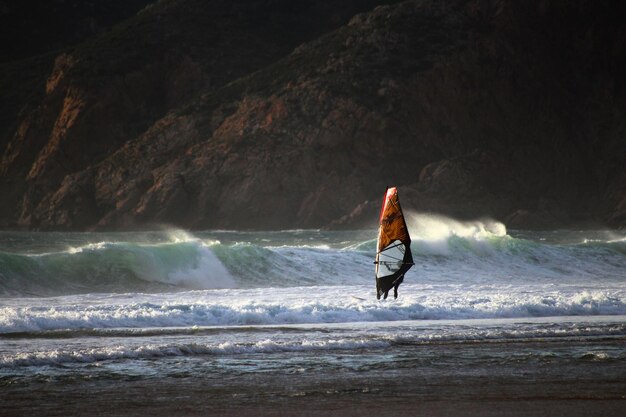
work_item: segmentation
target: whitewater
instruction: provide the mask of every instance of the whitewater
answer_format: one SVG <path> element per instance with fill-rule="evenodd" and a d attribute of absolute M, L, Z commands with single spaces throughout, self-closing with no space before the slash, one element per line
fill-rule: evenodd
<path fill-rule="evenodd" d="M 391 369 L 395 376 L 411 382 L 415 372 L 435 384 L 455 369 L 472 370 L 466 374 L 494 373 L 503 376 L 542 364 L 581 381 L 598 373 L 623 376 L 626 365 L 626 233 L 604 230 L 517 231 L 491 220 L 463 222 L 432 215 L 407 213 L 415 267 L 407 273 L 397 299 L 376 300 L 373 263 L 376 247 L 376 230 L 340 231 L 316 230 L 256 231 L 217 230 L 194 232 L 173 229 L 128 233 L 72 233 L 0 232 L 0 387 L 21 387 L 25 396 L 51 384 L 73 390 L 86 384 L 116 384 L 139 380 L 147 384 L 155 378 L 217 387 L 227 381 L 226 395 L 257 395 L 259 378 L 264 379 L 274 396 L 314 392 L 313 386 L 347 383 L 346 374 L 383 396 L 385 388 L 372 380 L 385 381 Z M 290 375 L 290 384 L 276 384 L 277 375 Z"/>

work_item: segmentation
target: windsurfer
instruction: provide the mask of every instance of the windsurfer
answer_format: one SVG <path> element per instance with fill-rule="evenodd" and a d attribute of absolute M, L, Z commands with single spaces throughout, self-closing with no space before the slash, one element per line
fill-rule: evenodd
<path fill-rule="evenodd" d="M 405 273 L 414 265 L 410 247 L 411 241 L 399 201 L 396 187 L 387 187 L 380 214 L 376 261 L 376 283 L 377 299 L 388 297 L 389 290 L 394 289 L 394 298 L 398 297 L 398 288 L 403 281 Z"/>
<path fill-rule="evenodd" d="M 404 275 L 398 277 L 397 280 L 396 280 L 393 285 L 394 293 L 394 299 L 397 299 L 398 295 L 398 289 L 404 278 Z M 377 292 L 377 299 L 380 299 L 382 294 L 383 299 L 387 299 L 389 290 L 388 288 L 387 291 L 383 291 L 379 290 Z"/>

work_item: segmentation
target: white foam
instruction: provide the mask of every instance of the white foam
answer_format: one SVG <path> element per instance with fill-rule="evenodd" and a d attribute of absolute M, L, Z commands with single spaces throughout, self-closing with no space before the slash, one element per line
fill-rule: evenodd
<path fill-rule="evenodd" d="M 77 247 L 69 246 L 66 252 L 70 254 L 77 254 L 89 251 L 99 250 L 103 249 L 107 246 L 107 242 L 102 241 L 104 242 L 91 243 L 81 246 Z"/>
<path fill-rule="evenodd" d="M 215 344 L 211 343 L 150 344 L 143 346 L 122 346 L 70 349 L 58 349 L 43 351 L 9 354 L 0 356 L 0 367 L 39 366 L 72 363 L 90 363 L 111 360 L 199 355 L 221 355 L 288 352 L 338 350 L 388 347 L 391 342 L 384 340 L 370 340 L 361 338 L 351 339 L 342 338 L 326 340 L 277 341 L 272 339 L 265 339 L 250 343 L 242 343 L 224 342 Z"/>
<path fill-rule="evenodd" d="M 128 266 L 138 278 L 151 282 L 157 282 L 174 286 L 193 289 L 235 288 L 236 284 L 232 276 L 222 263 L 213 252 L 211 248 L 198 239 L 187 239 L 188 235 L 184 234 L 179 241 L 148 245 L 134 245 L 122 248 L 128 256 L 132 256 L 133 260 Z"/>
<path fill-rule="evenodd" d="M 279 289 L 233 290 L 215 290 L 176 294 L 113 296 L 63 297 L 56 299 L 42 299 L 36 303 L 31 300 L 0 307 L 0 333 L 65 329 L 104 328 L 145 328 L 187 326 L 300 324 L 305 323 L 342 323 L 383 321 L 500 318 L 526 317 L 620 315 L 626 314 L 626 288 L 624 284 L 599 289 L 549 285 L 524 287 L 443 285 L 426 287 L 406 283 L 398 300 L 376 301 L 369 286 L 333 287 L 307 287 Z M 357 295 L 361 300 L 348 296 Z"/>
<path fill-rule="evenodd" d="M 155 274 L 161 282 L 187 288 L 203 289 L 220 288 L 232 288 L 236 287 L 235 281 L 229 272 L 209 247 L 220 243 L 212 240 L 203 241 L 194 236 L 190 232 L 179 229 L 168 229 L 167 235 L 171 243 L 189 243 L 196 247 L 198 254 L 198 258 L 196 262 L 191 265 L 186 266 L 173 271 L 166 271 L 166 280 L 162 274 Z M 144 278 L 151 279 L 144 275 Z"/>
<path fill-rule="evenodd" d="M 0 357 L 0 368 L 55 365 L 71 363 L 94 363 L 112 360 L 204 355 L 214 356 L 265 353 L 278 353 L 347 350 L 363 350 L 385 349 L 397 345 L 476 341 L 545 339 L 555 337 L 560 339 L 602 336 L 614 336 L 623 337 L 626 332 L 626 325 L 617 319 L 612 321 L 605 319 L 587 322 L 544 320 L 535 320 L 531 322 L 497 321 L 463 321 L 459 326 L 449 322 L 440 326 L 433 323 L 403 322 L 394 327 L 380 323 L 369 326 L 361 322 L 359 326 L 331 328 L 326 332 L 309 331 L 304 326 L 293 332 L 277 332 L 272 328 L 258 328 L 256 332 L 249 332 L 248 327 L 237 333 L 233 333 L 234 328 L 224 333 L 195 334 L 170 342 L 156 342 L 152 339 L 134 338 L 112 339 L 110 345 L 91 347 L 92 342 L 87 339 L 53 340 L 47 348 L 34 348 L 29 351 L 5 351 Z M 609 360 L 615 357 L 603 351 L 592 351 L 575 357 L 575 359 L 598 361 Z"/>
<path fill-rule="evenodd" d="M 201 255 L 200 259 L 196 267 L 170 272 L 168 275 L 169 280 L 176 285 L 180 285 L 189 288 L 199 288 L 203 289 L 210 288 L 234 288 L 236 285 L 234 280 L 224 266 L 208 248 L 204 247 L 200 249 Z"/>

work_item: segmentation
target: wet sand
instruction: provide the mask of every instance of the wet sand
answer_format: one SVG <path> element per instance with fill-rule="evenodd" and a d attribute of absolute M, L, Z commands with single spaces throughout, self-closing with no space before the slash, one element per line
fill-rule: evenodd
<path fill-rule="evenodd" d="M 18 381 L 0 389 L 0 416 L 59 416 L 78 415 L 101 416 L 172 416 L 176 415 L 257 416 L 533 416 L 587 416 L 623 417 L 626 406 L 626 376 L 618 369 L 604 378 L 593 376 L 579 380 L 554 378 L 550 370 L 533 369 L 528 375 L 521 377 L 468 377 L 466 370 L 426 382 L 418 375 L 397 375 L 383 378 L 371 373 L 359 374 L 347 372 L 344 379 L 330 381 L 304 375 L 281 375 L 279 372 L 221 381 L 193 378 L 172 378 L 111 381 L 77 381 L 58 384 L 43 381 L 21 385 Z"/>

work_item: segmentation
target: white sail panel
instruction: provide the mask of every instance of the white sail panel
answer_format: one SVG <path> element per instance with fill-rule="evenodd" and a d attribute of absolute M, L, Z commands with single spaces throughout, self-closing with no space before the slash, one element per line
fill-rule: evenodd
<path fill-rule="evenodd" d="M 405 247 L 404 243 L 398 240 L 394 240 L 388 247 L 384 249 L 378 254 L 377 259 L 376 277 L 380 278 L 394 274 L 401 269 L 404 262 L 405 251 Z"/>

